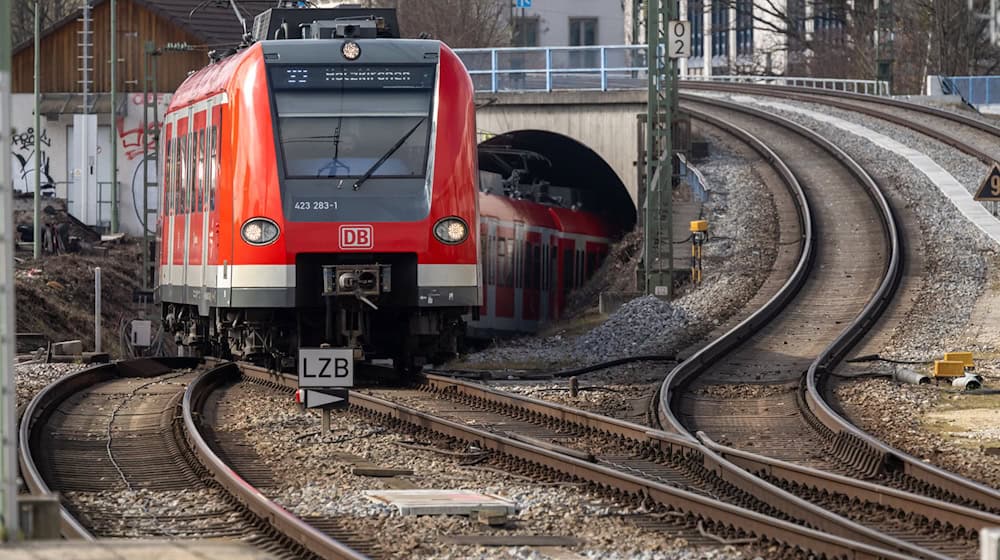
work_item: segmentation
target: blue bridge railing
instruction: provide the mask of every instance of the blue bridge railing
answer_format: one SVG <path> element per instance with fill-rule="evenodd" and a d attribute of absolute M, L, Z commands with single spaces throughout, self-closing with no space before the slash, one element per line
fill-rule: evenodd
<path fill-rule="evenodd" d="M 951 95 L 960 95 L 966 103 L 976 106 L 1000 104 L 1000 76 L 959 76 L 957 77 L 941 77 L 942 94 Z"/>
<path fill-rule="evenodd" d="M 477 49 L 455 49 L 471 74 L 477 92 L 533 91 L 548 92 L 561 90 L 594 91 L 634 90 L 647 88 L 647 49 L 645 45 L 615 45 L 610 46 L 562 47 L 532 47 Z M 879 95 L 890 95 L 888 83 L 883 81 L 741 75 L 691 76 L 683 79 L 730 82 L 765 83 L 779 85 L 792 85 Z"/>

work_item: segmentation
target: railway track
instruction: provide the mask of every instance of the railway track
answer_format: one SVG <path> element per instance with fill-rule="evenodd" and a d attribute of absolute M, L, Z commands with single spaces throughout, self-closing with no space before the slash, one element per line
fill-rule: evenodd
<path fill-rule="evenodd" d="M 915 131 L 953 147 L 989 165 L 994 161 L 1000 161 L 1000 144 L 996 143 L 1000 135 L 1000 127 L 963 115 L 941 109 L 894 99 L 839 91 L 825 91 L 800 87 L 781 87 L 746 84 L 716 84 L 684 83 L 681 90 L 737 93 L 756 96 L 762 96 L 820 104 L 877 118 Z M 919 120 L 914 119 L 915 114 Z"/>
<path fill-rule="evenodd" d="M 830 436 L 850 441 L 841 445 L 843 454 L 858 453 L 866 458 L 868 465 L 865 469 L 871 478 L 885 478 L 895 486 L 974 507 L 980 507 L 996 513 L 1000 512 L 1000 491 L 943 470 L 870 437 L 844 417 L 836 406 L 829 405 L 823 395 L 830 394 L 831 374 L 846 349 L 842 346 L 852 340 L 859 340 L 862 333 L 852 326 L 838 342 L 837 355 L 827 355 L 815 363 L 806 376 L 807 386 L 803 396 L 809 408 L 822 426 L 816 427 Z M 787 88 L 742 84 L 724 84 L 717 88 L 706 88 L 699 84 L 689 89 L 706 89 L 811 102 L 862 113 L 915 131 L 959 150 L 988 164 L 1000 156 L 1000 128 L 966 116 L 927 106 L 886 98 L 843 92 L 820 92 L 807 88 Z M 868 325 L 876 318 L 869 317 Z"/>
<path fill-rule="evenodd" d="M 698 498 L 716 499 L 716 506 L 753 507 L 768 515 L 804 524 L 873 546 L 881 546 L 913 556 L 933 558 L 946 557 L 969 549 L 977 529 L 998 520 L 989 514 L 885 488 L 869 486 L 814 469 L 794 469 L 784 463 L 767 463 L 764 457 L 749 455 L 728 461 L 723 454 L 735 457 L 734 450 L 716 445 L 706 438 L 706 448 L 692 438 L 672 436 L 633 426 L 625 429 L 631 436 L 616 433 L 621 427 L 609 429 L 609 420 L 535 402 L 536 410 L 526 414 L 521 405 L 495 402 L 513 396 L 470 397 L 468 387 L 431 388 L 447 382 L 432 376 L 422 390 L 393 394 L 393 403 L 374 395 L 355 395 L 354 402 L 371 413 L 428 429 L 484 445 L 483 432 L 466 432 L 470 423 L 499 439 L 495 450 L 509 452 L 510 440 L 565 458 L 609 468 L 580 478 L 620 489 L 620 478 L 637 477 L 647 485 L 641 493 L 650 497 L 658 491 L 673 495 L 659 504 L 685 504 L 680 509 L 700 515 L 714 523 L 730 523 L 750 533 L 768 535 L 751 528 L 744 517 L 736 524 L 730 519 L 741 514 L 713 510 Z M 892 219 L 888 207 L 872 208 L 871 200 L 879 201 L 875 184 L 857 185 L 863 198 L 838 190 L 844 180 L 863 181 L 863 172 L 840 152 L 823 162 L 826 175 L 822 184 L 836 198 L 823 200 L 823 204 L 838 204 L 862 216 L 861 222 L 844 224 L 840 233 L 866 240 L 892 231 L 878 211 Z M 805 199 L 799 192 L 802 236 L 800 260 L 790 279 L 759 312 L 742 324 L 767 331 L 764 325 L 795 301 L 821 298 L 828 285 L 819 284 L 804 290 L 817 259 L 816 238 Z M 867 307 L 872 294 L 891 281 L 890 261 L 899 259 L 894 240 L 886 243 L 879 263 L 853 271 L 860 277 L 842 292 L 853 297 L 842 309 L 827 309 L 824 318 L 829 324 L 849 323 Z M 825 333 L 806 332 L 799 342 L 816 340 L 811 347 L 796 347 L 797 355 L 790 355 L 783 382 L 794 386 L 801 373 L 844 327 L 828 327 Z M 834 515 L 809 503 L 811 488 L 838 487 L 825 504 L 844 516 Z M 748 475 L 737 463 L 756 472 L 783 473 L 772 480 L 807 497 L 796 496 Z M 818 168 L 817 156 L 792 152 L 802 166 Z M 580 477 L 581 464 L 553 468 Z M 800 140 L 785 138 L 780 145 L 793 151 L 802 145 Z M 284 386 L 288 380 L 263 374 L 271 382 Z M 784 174 L 790 185 L 798 183 L 786 166 Z M 815 320 L 815 315 L 799 313 L 798 321 Z M 848 518 L 881 528 L 875 532 Z M 776 153 L 766 152 L 770 160 L 781 162 Z M 703 111 L 700 118 L 713 119 Z M 834 268 L 835 262 L 819 264 Z M 731 347 L 740 342 L 729 339 Z M 796 543 L 794 538 L 781 543 Z"/>
<path fill-rule="evenodd" d="M 814 146 L 771 141 L 801 177 L 810 177 L 808 195 L 816 208 L 817 242 L 808 279 L 803 279 L 780 313 L 758 314 L 775 318 L 764 327 L 752 317 L 673 370 L 661 389 L 660 414 L 664 425 L 685 436 L 704 431 L 703 441 L 722 440 L 735 447 L 830 472 L 869 479 L 976 508 L 991 506 L 989 493 L 979 492 L 974 483 L 921 464 L 907 470 L 877 448 L 881 444 L 841 419 L 820 396 L 821 374 L 826 374 L 867 331 L 890 300 L 900 272 L 900 250 L 892 213 L 874 182 L 843 153 L 819 138 L 811 141 L 827 150 L 828 162 L 818 161 Z M 892 535 L 952 557 L 972 554 L 975 537 L 962 530 L 948 530 L 948 535 L 930 534 L 922 523 L 900 523 L 884 512 L 854 512 L 845 496 L 825 496 L 820 502 L 831 510 Z M 802 127 L 764 113 L 713 100 L 685 96 L 685 106 L 708 107 L 730 121 L 775 139 L 778 126 L 810 136 Z M 777 476 L 769 479 L 805 499 L 817 500 L 816 491 Z M 845 166 L 851 169 L 849 176 L 840 171 L 839 180 L 829 180 Z M 966 493 L 957 495 L 952 491 L 957 483 Z"/>
<path fill-rule="evenodd" d="M 408 406 L 395 397 L 391 401 L 364 391 L 351 391 L 351 408 L 402 431 L 449 438 L 491 453 L 507 469 L 543 477 L 562 476 L 653 508 L 653 516 L 677 517 L 676 529 L 701 530 L 727 539 L 751 537 L 752 542 L 780 544 L 794 557 L 796 548 L 833 557 L 870 558 L 939 558 L 935 554 L 882 535 L 814 507 L 767 484 L 739 468 L 729 466 L 697 443 L 671 434 L 498 391 L 490 398 L 514 400 L 475 407 L 466 391 L 491 391 L 485 387 L 430 375 L 427 386 L 420 390 L 398 392 L 400 398 L 447 405 L 447 415 Z M 291 392 L 297 388 L 297 378 L 241 363 L 242 374 L 253 381 Z M 566 438 L 587 436 L 589 443 L 621 452 L 613 463 L 589 450 L 572 449 L 566 445 Z M 796 520 L 806 517 L 814 528 L 732 504 L 758 502 L 770 513 L 783 517 L 782 508 L 797 512 Z M 489 412 L 503 414 L 505 430 L 491 430 Z M 747 487 L 758 487 L 764 501 L 743 490 Z M 699 475 L 717 482 L 718 487 L 696 481 Z M 530 436 L 511 429 L 516 425 L 530 432 Z M 889 548 L 870 543 L 889 544 Z"/>
<path fill-rule="evenodd" d="M 282 558 L 361 558 L 365 557 L 282 510 L 231 471 L 206 444 L 192 416 L 192 400 L 199 396 L 192 390 L 208 372 L 192 358 L 134 360 L 98 366 L 70 375 L 46 387 L 28 404 L 21 422 L 19 458 L 23 477 L 32 494 L 46 494 L 56 490 L 62 496 L 62 534 L 69 538 L 153 537 L 158 538 L 236 539 L 251 544 Z"/>

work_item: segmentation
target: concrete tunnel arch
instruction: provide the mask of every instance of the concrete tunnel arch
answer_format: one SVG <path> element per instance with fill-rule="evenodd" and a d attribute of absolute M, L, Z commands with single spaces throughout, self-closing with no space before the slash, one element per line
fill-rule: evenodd
<path fill-rule="evenodd" d="M 534 152 L 544 157 L 551 165 L 541 165 L 532 169 L 538 178 L 546 180 L 554 186 L 571 188 L 577 192 L 583 209 L 603 216 L 611 226 L 613 232 L 616 237 L 635 228 L 637 216 L 636 208 L 625 184 L 611 166 L 594 150 L 569 136 L 549 131 L 528 129 L 508 132 L 494 136 L 480 143 L 481 147 L 505 148 Z M 490 162 L 480 157 L 480 168 L 487 171 L 494 170 Z"/>

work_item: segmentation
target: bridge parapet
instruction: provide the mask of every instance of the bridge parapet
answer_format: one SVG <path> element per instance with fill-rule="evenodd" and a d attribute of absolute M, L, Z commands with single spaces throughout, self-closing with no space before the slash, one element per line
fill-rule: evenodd
<path fill-rule="evenodd" d="M 476 91 L 494 93 L 520 91 L 550 92 L 557 91 L 587 91 L 644 90 L 647 86 L 647 45 L 608 45 L 603 46 L 553 47 L 519 47 L 484 49 L 457 49 L 456 53 L 463 61 L 472 76 Z M 692 76 L 682 75 L 681 80 L 759 83 L 809 87 L 878 95 L 890 95 L 889 85 L 887 81 L 801 77 L 733 75 Z"/>

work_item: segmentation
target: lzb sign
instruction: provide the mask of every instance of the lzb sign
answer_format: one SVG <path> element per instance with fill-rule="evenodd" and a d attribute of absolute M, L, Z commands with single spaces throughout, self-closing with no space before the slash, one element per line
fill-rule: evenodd
<path fill-rule="evenodd" d="M 299 388 L 319 388 L 352 387 L 354 382 L 353 349 L 299 348 Z"/>

